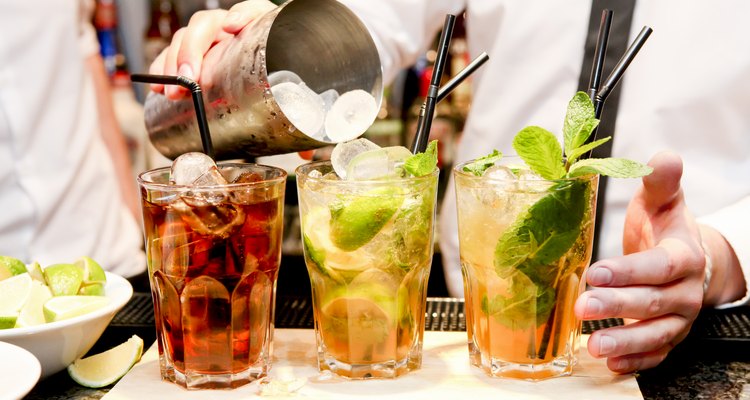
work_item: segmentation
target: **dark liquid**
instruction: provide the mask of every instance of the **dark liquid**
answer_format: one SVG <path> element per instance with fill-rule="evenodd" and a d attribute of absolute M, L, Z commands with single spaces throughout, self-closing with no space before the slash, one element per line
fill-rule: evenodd
<path fill-rule="evenodd" d="M 188 205 L 189 201 L 178 200 L 168 204 L 155 204 L 144 200 L 143 205 L 147 252 L 154 302 L 160 354 L 180 373 L 221 374 L 239 373 L 268 358 L 267 345 L 271 338 L 275 283 L 280 260 L 280 247 L 282 224 L 282 197 L 252 204 Z"/>

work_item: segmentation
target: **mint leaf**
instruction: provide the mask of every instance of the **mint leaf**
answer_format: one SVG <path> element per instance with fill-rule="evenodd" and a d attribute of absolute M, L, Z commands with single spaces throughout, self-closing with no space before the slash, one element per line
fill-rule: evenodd
<path fill-rule="evenodd" d="M 485 171 L 489 168 L 493 166 L 496 162 L 502 159 L 503 154 L 495 149 L 493 152 L 485 156 L 478 158 L 473 162 L 464 166 L 462 171 L 471 173 L 476 176 L 482 176 Z"/>
<path fill-rule="evenodd" d="M 569 103 L 564 123 L 563 130 L 565 152 L 569 159 L 573 151 L 583 145 L 587 140 L 595 128 L 598 126 L 599 122 L 595 117 L 594 105 L 587 94 L 583 92 L 577 92 Z"/>
<path fill-rule="evenodd" d="M 432 140 L 428 145 L 424 153 L 417 153 L 406 159 L 403 167 L 406 172 L 416 177 L 428 175 L 433 172 L 437 165 L 437 140 Z"/>
<path fill-rule="evenodd" d="M 566 172 L 562 160 L 562 150 L 556 137 L 550 132 L 540 127 L 534 126 L 529 126 L 518 132 L 513 141 L 513 147 L 518 154 L 531 169 L 534 172 L 543 178 L 549 180 L 554 180 L 562 178 Z"/>
<path fill-rule="evenodd" d="M 569 168 L 568 177 L 575 177 L 590 174 L 599 174 L 616 178 L 635 178 L 648 175 L 654 170 L 651 167 L 631 160 L 619 158 L 607 158 L 603 159 L 586 159 L 578 161 Z"/>
<path fill-rule="evenodd" d="M 568 164 L 572 164 L 582 155 L 603 144 L 611 140 L 611 136 L 609 137 L 603 138 L 576 148 L 568 154 L 567 160 Z"/>
<path fill-rule="evenodd" d="M 574 182 L 564 181 L 552 188 L 550 193 L 532 205 L 526 213 L 520 215 L 514 225 L 501 236 L 496 246 L 494 262 L 497 275 L 507 277 L 515 270 L 520 270 L 536 283 L 549 283 L 551 270 L 553 279 L 555 268 L 549 268 L 567 252 L 580 234 L 582 222 L 587 208 L 588 186 L 587 182 Z"/>

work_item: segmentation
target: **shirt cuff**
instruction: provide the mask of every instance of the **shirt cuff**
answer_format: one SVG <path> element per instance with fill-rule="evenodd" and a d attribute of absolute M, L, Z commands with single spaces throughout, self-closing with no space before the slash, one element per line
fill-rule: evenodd
<path fill-rule="evenodd" d="M 702 224 L 712 227 L 722 234 L 733 249 L 740 263 L 743 273 L 747 288 L 749 288 L 750 276 L 750 230 L 748 226 L 750 222 L 750 197 L 746 197 L 739 201 L 714 213 L 698 218 L 697 221 Z M 721 309 L 734 307 L 744 305 L 750 303 L 750 291 L 747 289 L 745 295 L 740 299 L 736 301 L 719 305 L 715 307 Z"/>

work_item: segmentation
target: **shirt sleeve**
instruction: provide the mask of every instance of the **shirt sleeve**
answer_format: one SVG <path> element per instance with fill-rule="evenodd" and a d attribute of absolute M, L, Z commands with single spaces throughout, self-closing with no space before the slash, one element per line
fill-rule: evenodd
<path fill-rule="evenodd" d="M 92 18 L 95 7 L 95 0 L 81 0 L 79 4 L 79 27 L 78 38 L 80 51 L 84 58 L 88 58 L 88 57 L 99 53 L 99 43 L 97 37 L 96 31 L 92 23 Z"/>
<path fill-rule="evenodd" d="M 722 234 L 733 249 L 741 265 L 746 284 L 750 283 L 750 195 L 737 202 L 714 213 L 698 218 L 698 222 L 702 223 L 715 229 Z M 745 295 L 739 300 L 729 303 L 720 305 L 715 308 L 726 308 L 743 305 L 750 303 L 750 291 L 746 291 Z"/>
<path fill-rule="evenodd" d="M 385 82 L 392 82 L 400 69 L 414 64 L 417 59 L 431 44 L 444 21 L 446 14 L 458 14 L 464 9 L 466 0 L 387 0 L 373 1 L 351 0 L 339 0 L 352 10 L 365 24 L 373 37 L 380 54 Z"/>

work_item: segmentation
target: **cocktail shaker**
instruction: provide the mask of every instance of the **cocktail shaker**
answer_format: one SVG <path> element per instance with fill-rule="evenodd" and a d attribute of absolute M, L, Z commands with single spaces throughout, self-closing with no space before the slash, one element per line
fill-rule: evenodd
<path fill-rule="evenodd" d="M 220 43 L 209 50 L 205 59 L 215 61 L 212 68 L 203 72 L 210 75 L 209 86 L 202 86 L 207 117 L 216 159 L 232 159 L 284 153 L 312 149 L 332 144 L 327 138 L 312 138 L 313 132 L 303 132 L 292 123 L 272 94 L 268 80 L 269 74 L 278 71 L 293 71 L 317 94 L 333 88 L 339 93 L 362 90 L 372 95 L 379 108 L 383 92 L 382 67 L 376 46 L 366 27 L 351 10 L 336 0 L 291 0 L 251 23 L 227 43 Z M 202 150 L 201 140 L 192 99 L 170 100 L 163 95 L 151 92 L 148 96 L 145 105 L 145 120 L 150 139 L 156 149 L 168 158 L 175 158 L 184 153 Z"/>

